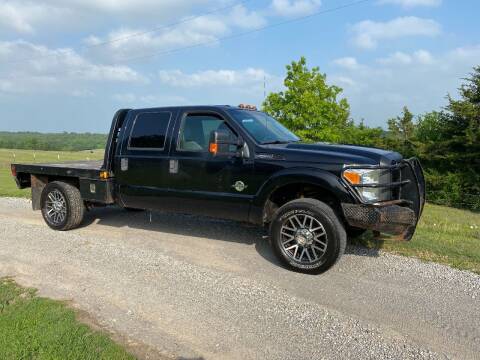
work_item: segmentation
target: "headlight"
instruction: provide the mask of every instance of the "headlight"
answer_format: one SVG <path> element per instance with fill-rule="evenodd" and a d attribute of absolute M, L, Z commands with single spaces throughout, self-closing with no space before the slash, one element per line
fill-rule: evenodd
<path fill-rule="evenodd" d="M 342 175 L 344 179 L 352 185 L 377 184 L 389 182 L 389 172 L 384 170 L 376 169 L 345 169 Z M 390 195 L 390 189 L 386 188 L 364 187 L 358 186 L 356 188 L 364 201 L 369 202 L 374 202 L 384 200 L 388 200 Z"/>

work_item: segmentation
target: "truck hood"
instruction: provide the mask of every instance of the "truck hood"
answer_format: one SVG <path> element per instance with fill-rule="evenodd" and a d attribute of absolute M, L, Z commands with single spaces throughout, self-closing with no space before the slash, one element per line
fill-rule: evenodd
<path fill-rule="evenodd" d="M 271 150 L 276 149 L 280 155 L 284 156 L 286 160 L 293 161 L 303 161 L 329 163 L 354 164 L 390 165 L 401 160 L 402 156 L 398 153 L 377 148 L 360 146 L 323 143 L 316 143 L 312 144 L 304 143 L 292 143 L 281 146 L 275 145 L 269 147 Z"/>

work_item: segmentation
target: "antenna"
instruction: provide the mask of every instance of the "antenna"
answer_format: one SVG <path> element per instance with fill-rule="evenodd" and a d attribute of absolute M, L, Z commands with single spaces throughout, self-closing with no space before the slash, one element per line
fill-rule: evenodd
<path fill-rule="evenodd" d="M 263 87 L 264 93 L 264 101 L 266 98 L 266 75 L 264 75 Z"/>

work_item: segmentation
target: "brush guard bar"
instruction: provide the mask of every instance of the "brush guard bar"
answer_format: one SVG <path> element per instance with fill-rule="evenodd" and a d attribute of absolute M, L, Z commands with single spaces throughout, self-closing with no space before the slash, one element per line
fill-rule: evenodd
<path fill-rule="evenodd" d="M 392 166 L 351 166 L 347 168 L 364 168 L 390 170 L 392 175 L 392 181 L 388 183 L 372 184 L 361 184 L 350 187 L 360 187 L 391 188 L 393 200 L 374 203 L 367 203 L 360 200 L 358 204 L 343 203 L 342 207 L 346 221 L 350 226 L 372 230 L 378 233 L 392 235 L 394 239 L 409 241 L 413 237 L 415 230 L 423 210 L 425 202 L 425 181 L 421 165 L 417 158 L 406 159 Z"/>

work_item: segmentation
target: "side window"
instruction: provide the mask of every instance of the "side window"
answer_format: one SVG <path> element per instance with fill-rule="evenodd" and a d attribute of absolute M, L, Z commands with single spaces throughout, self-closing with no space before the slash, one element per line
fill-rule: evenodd
<path fill-rule="evenodd" d="M 142 113 L 138 114 L 134 122 L 130 137 L 129 148 L 144 149 L 164 149 L 166 136 L 171 116 L 171 112 L 151 112 L 149 113 Z"/>
<path fill-rule="evenodd" d="M 189 151 L 200 151 L 198 152 L 208 151 L 211 132 L 218 130 L 225 130 L 231 133 L 232 137 L 236 137 L 224 120 L 220 117 L 214 115 L 200 114 L 188 114 L 183 120 L 180 128 L 178 146 L 178 150 Z"/>

